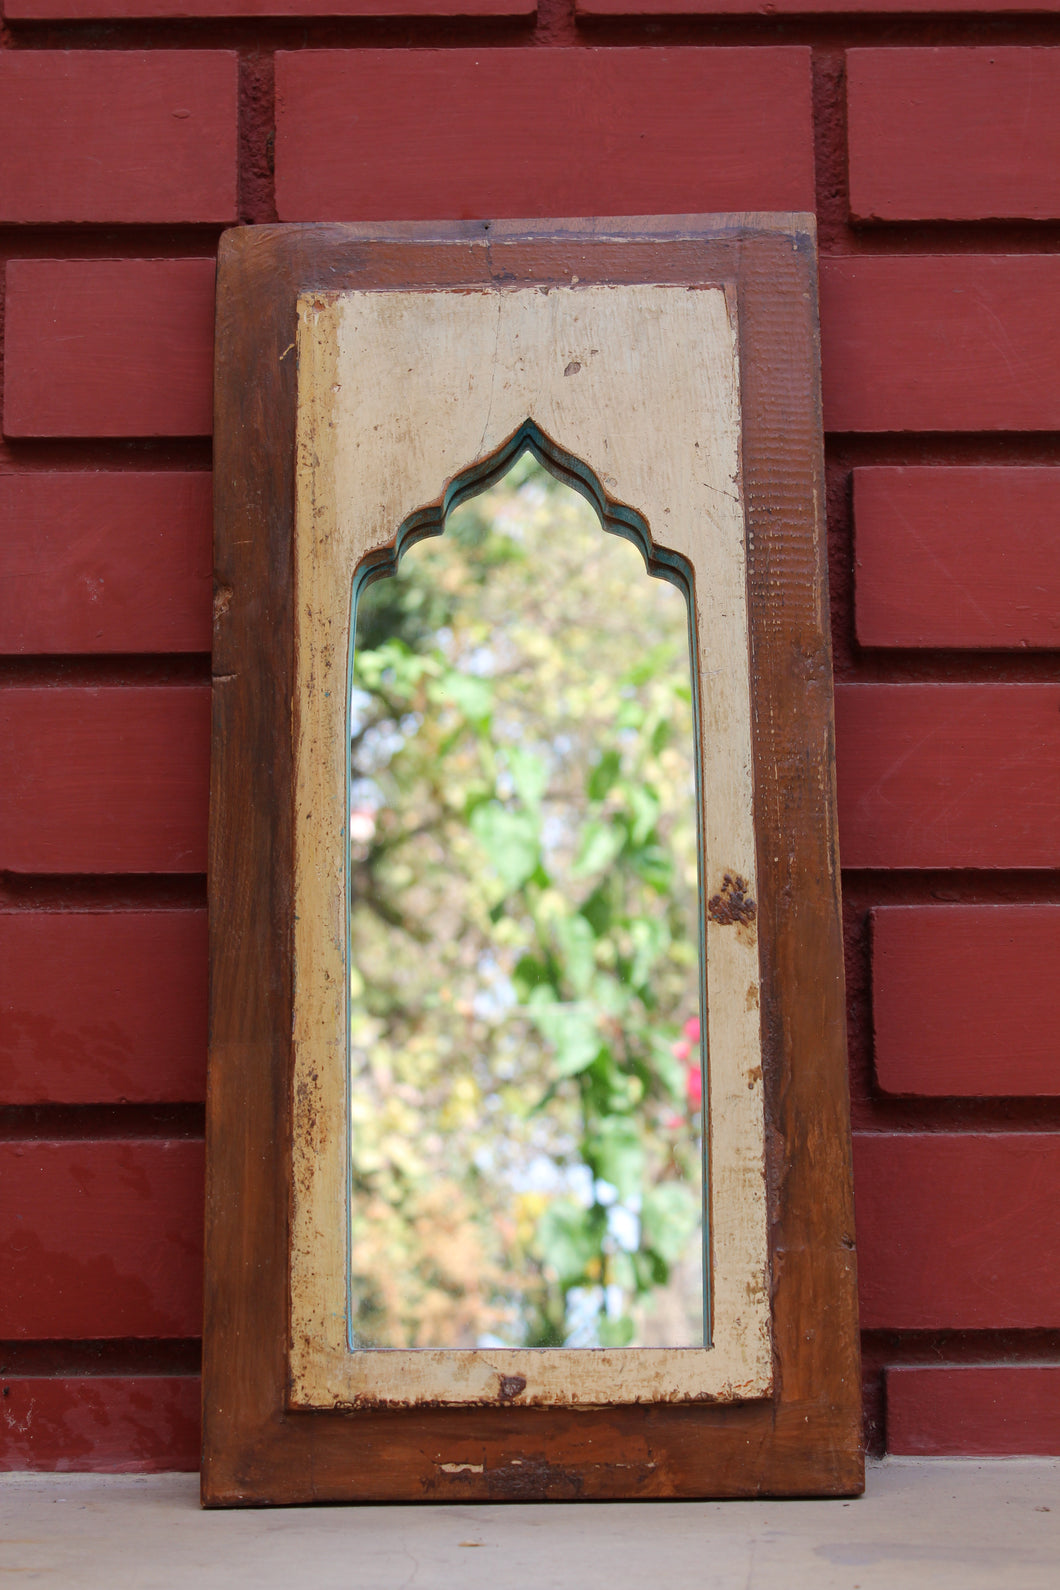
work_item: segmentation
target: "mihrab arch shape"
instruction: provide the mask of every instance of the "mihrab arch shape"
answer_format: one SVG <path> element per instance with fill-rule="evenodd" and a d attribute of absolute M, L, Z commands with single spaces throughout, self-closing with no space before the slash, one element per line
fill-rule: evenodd
<path fill-rule="evenodd" d="M 392 546 L 364 560 L 354 579 L 354 593 L 371 580 L 395 574 L 403 554 L 420 540 L 443 534 L 449 514 L 463 503 L 501 481 L 523 454 L 528 452 L 559 481 L 584 497 L 594 508 L 604 530 L 631 542 L 641 552 L 648 575 L 671 582 L 691 601 L 693 571 L 685 558 L 655 544 L 645 518 L 630 505 L 612 500 L 588 465 L 547 436 L 530 416 L 492 455 L 455 475 L 435 501 L 412 513 L 399 529 Z"/>
<path fill-rule="evenodd" d="M 391 1354 L 384 1358 L 363 1358 L 364 1343 L 355 1343 L 351 1234 L 356 1212 L 348 1177 L 345 1316 L 347 1345 L 363 1349 L 356 1363 L 356 1406 L 372 1402 L 401 1406 L 424 1401 L 489 1402 L 499 1396 L 539 1403 L 595 1398 L 606 1375 L 612 1401 L 637 1401 L 659 1392 L 668 1386 L 676 1398 L 695 1396 L 687 1355 L 669 1360 L 660 1351 L 597 1354 L 595 1360 L 576 1350 L 560 1353 L 489 1351 Z M 647 576 L 673 586 L 683 597 L 683 627 L 692 692 L 693 748 L 698 737 L 698 675 L 694 583 L 691 564 L 682 553 L 656 544 L 644 516 L 607 493 L 592 469 L 528 418 L 491 454 L 456 474 L 432 502 L 409 515 L 388 546 L 364 555 L 353 574 L 348 650 L 347 703 L 352 700 L 359 601 L 367 586 L 396 574 L 403 559 L 418 542 L 444 535 L 452 512 L 503 479 L 526 452 L 555 479 L 591 504 L 603 533 L 628 542 L 639 552 Z M 712 1265 L 709 1261 L 710 1205 L 709 1158 L 704 1140 L 696 1182 L 707 1252 L 701 1255 L 703 1341 L 713 1346 Z M 698 890 L 695 1009 L 707 1011 L 706 960 L 699 950 L 706 940 L 707 893 Z M 698 873 L 706 877 L 700 800 L 693 795 Z M 349 828 L 345 828 L 344 876 L 349 887 L 352 872 Z M 342 1018 L 347 1047 L 342 1063 L 350 1075 L 349 1011 Z M 347 948 L 347 982 L 356 965 L 351 947 Z M 753 921 L 754 901 L 745 904 L 745 927 Z M 343 744 L 350 747 L 352 727 L 348 711 Z M 349 922 L 351 899 L 347 897 L 342 921 Z M 469 1367 L 479 1371 L 478 1381 L 469 1384 Z M 700 1367 L 718 1362 L 699 1355 Z M 352 764 L 348 755 L 345 774 L 349 785 Z M 293 1298 L 293 1317 L 297 1318 L 300 1297 Z M 762 1291 L 756 1276 L 747 1283 Z M 691 757 L 697 775 L 701 758 Z M 357 1089 L 351 1077 L 351 1105 Z M 763 1356 L 763 1380 L 769 1372 Z"/>
<path fill-rule="evenodd" d="M 801 216 L 668 221 L 250 229 L 225 235 L 219 292 L 217 574 L 233 591 L 217 629 L 211 898 L 214 970 L 209 1111 L 204 1499 L 214 1503 L 370 1498 L 848 1493 L 860 1488 L 857 1352 L 823 544 L 813 222 Z M 346 716 L 354 582 L 396 563 L 402 541 L 439 529 L 455 497 L 480 489 L 527 446 L 593 501 L 607 528 L 639 542 L 650 569 L 687 584 L 693 633 L 709 1066 L 711 1335 L 703 1349 L 350 1350 L 347 1295 Z"/>

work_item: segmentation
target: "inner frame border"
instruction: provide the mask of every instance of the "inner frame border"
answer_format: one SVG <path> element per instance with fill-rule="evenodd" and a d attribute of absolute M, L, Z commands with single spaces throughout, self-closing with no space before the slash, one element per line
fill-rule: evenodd
<path fill-rule="evenodd" d="M 507 281 L 458 292 L 411 289 L 310 293 L 299 299 L 299 384 L 295 583 L 294 1033 L 290 1405 L 299 1409 L 487 1405 L 603 1407 L 634 1403 L 748 1400 L 769 1394 L 773 1372 L 768 1299 L 760 959 L 756 924 L 707 910 L 701 970 L 709 986 L 703 1019 L 712 1056 L 705 1099 L 711 1163 L 709 1238 L 713 1302 L 711 1341 L 696 1347 L 577 1349 L 351 1349 L 347 1333 L 348 1092 L 345 941 L 347 832 L 337 794 L 349 772 L 345 756 L 349 593 L 360 569 L 390 565 L 409 526 L 440 525 L 448 496 L 532 435 L 591 492 L 603 521 L 629 535 L 637 518 L 645 562 L 669 574 L 684 565 L 697 667 L 697 819 L 704 863 L 702 904 L 738 876 L 757 895 L 745 515 L 740 489 L 740 388 L 735 296 L 720 285 L 581 283 L 549 288 Z M 579 358 L 592 367 L 575 383 L 565 373 Z M 405 440 L 410 415 L 417 446 Z"/>

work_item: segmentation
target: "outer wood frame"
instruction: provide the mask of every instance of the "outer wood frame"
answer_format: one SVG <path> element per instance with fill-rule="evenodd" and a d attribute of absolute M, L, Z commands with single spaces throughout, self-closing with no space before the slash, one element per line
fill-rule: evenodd
<path fill-rule="evenodd" d="M 816 241 L 812 216 L 751 215 L 578 221 L 277 227 L 231 231 L 222 239 L 218 298 L 215 442 L 216 604 L 211 841 L 211 1041 L 208 1095 L 203 1499 L 207 1506 L 349 1500 L 495 1500 L 858 1494 L 863 1474 L 826 577 L 817 334 Z M 768 1198 L 775 1368 L 773 1397 L 743 1404 L 653 1404 L 582 1410 L 511 1405 L 344 1412 L 289 1409 L 287 1350 L 291 1151 L 293 546 L 297 380 L 293 349 L 298 294 L 317 289 L 480 286 L 517 282 L 568 285 L 573 281 L 726 285 L 738 295 L 758 857 Z"/>

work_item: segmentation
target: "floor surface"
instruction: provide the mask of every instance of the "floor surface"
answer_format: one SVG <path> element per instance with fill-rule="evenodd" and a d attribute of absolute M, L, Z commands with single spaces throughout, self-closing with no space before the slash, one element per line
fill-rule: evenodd
<path fill-rule="evenodd" d="M 169 1590 L 173 1587 L 344 1590 L 686 1590 L 1024 1590 L 1060 1590 L 1060 1460 L 890 1460 L 870 1466 L 866 1496 L 858 1501 L 349 1507 L 201 1513 L 195 1476 L 0 1475 L 0 1584 L 98 1590 Z"/>

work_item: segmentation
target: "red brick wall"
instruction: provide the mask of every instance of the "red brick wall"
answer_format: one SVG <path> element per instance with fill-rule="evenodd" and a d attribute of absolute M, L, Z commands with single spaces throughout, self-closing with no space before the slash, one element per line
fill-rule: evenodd
<path fill-rule="evenodd" d="M 1060 1452 L 1060 556 L 1060 0 L 909 0 L 578 0 L 408 0 L 7 0 L 0 42 L 0 243 L 5 271 L 0 516 L 0 1243 L 0 1466 L 145 1469 L 196 1465 L 204 1029 L 212 258 L 223 225 L 248 221 L 816 208 L 820 217 L 831 568 L 848 955 L 849 1017 L 869 1439 L 876 1450 L 977 1453 Z"/>

